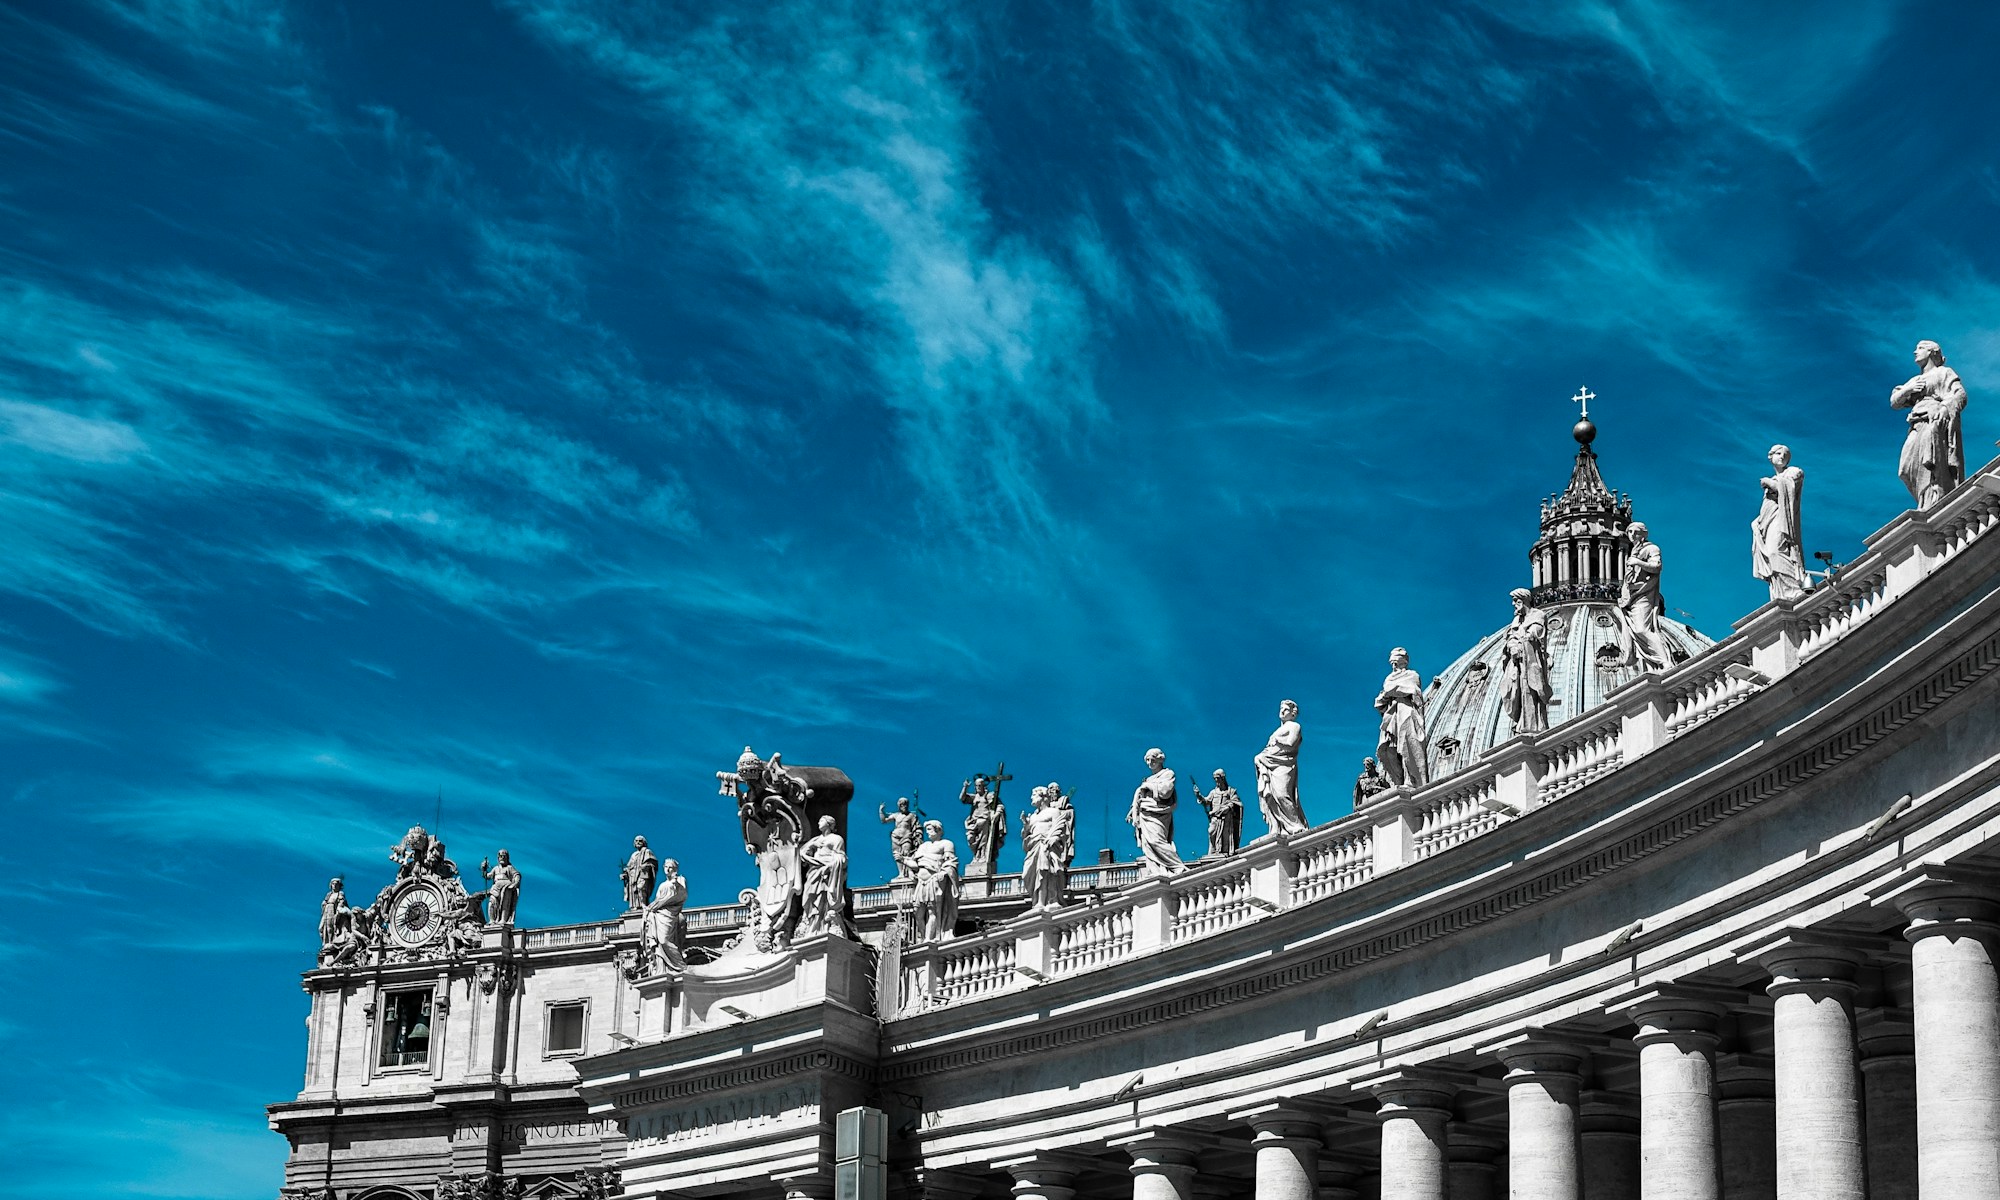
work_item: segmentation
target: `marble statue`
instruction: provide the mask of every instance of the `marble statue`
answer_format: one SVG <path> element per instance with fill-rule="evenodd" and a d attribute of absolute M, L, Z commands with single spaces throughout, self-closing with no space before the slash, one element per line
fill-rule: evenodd
<path fill-rule="evenodd" d="M 398 867 L 397 879 L 429 877 L 439 879 L 456 878 L 458 868 L 446 857 L 444 843 L 430 835 L 422 826 L 412 826 L 396 846 L 390 848 L 389 857 Z"/>
<path fill-rule="evenodd" d="M 1650 541 L 1646 524 L 1634 520 L 1627 529 L 1630 548 L 1627 554 L 1618 602 L 1621 625 L 1618 665 L 1635 666 L 1642 671 L 1664 671 L 1672 666 L 1672 652 L 1661 625 L 1663 603 L 1661 591 L 1662 555 L 1658 545 Z"/>
<path fill-rule="evenodd" d="M 958 861 L 954 844 L 943 836 L 943 823 L 932 819 L 924 824 L 926 839 L 913 857 L 913 869 L 917 880 L 912 899 L 913 907 L 911 925 L 914 939 L 921 942 L 937 942 L 949 939 L 955 931 L 958 905 Z"/>
<path fill-rule="evenodd" d="M 1546 613 L 1532 605 L 1532 592 L 1524 588 L 1515 588 L 1510 594 L 1515 616 L 1508 627 L 1502 649 L 1503 662 L 1502 689 L 1503 702 L 1515 736 L 1539 733 L 1549 729 L 1549 709 L 1552 691 L 1547 643 Z"/>
<path fill-rule="evenodd" d="M 640 951 L 643 975 L 657 975 L 679 970 L 684 966 L 685 922 L 683 911 L 688 893 L 687 881 L 680 873 L 678 860 L 668 858 L 662 862 L 659 882 L 642 918 Z"/>
<path fill-rule="evenodd" d="M 960 801 L 971 808 L 964 822 L 968 858 L 965 868 L 966 877 L 989 876 L 996 873 L 999 853 L 1006 837 L 1006 816 L 998 794 L 990 789 L 988 776 L 976 775 L 969 785 L 962 783 Z"/>
<path fill-rule="evenodd" d="M 1381 716 L 1377 750 L 1384 776 L 1393 787 L 1419 788 L 1428 783 L 1427 746 L 1424 718 L 1426 701 L 1419 674 L 1410 668 L 1408 651 L 1399 646 L 1390 653 L 1391 671 L 1386 677 L 1374 704 Z"/>
<path fill-rule="evenodd" d="M 913 878 L 912 860 L 916 850 L 923 842 L 921 809 L 914 809 L 909 797 L 900 797 L 896 803 L 896 812 L 891 814 L 883 806 L 877 805 L 881 823 L 891 824 L 890 839 L 892 857 L 896 865 L 898 881 Z"/>
<path fill-rule="evenodd" d="M 653 889 L 658 869 L 657 859 L 643 836 L 634 836 L 633 850 L 620 872 L 628 912 L 643 909 Z"/>
<path fill-rule="evenodd" d="M 1225 771 L 1219 768 L 1213 772 L 1213 787 L 1205 796 L 1196 785 L 1191 784 L 1191 789 L 1208 816 L 1208 856 L 1228 855 L 1239 849 L 1243 809 L 1242 802 L 1236 790 L 1228 784 Z"/>
<path fill-rule="evenodd" d="M 342 915 L 349 911 L 344 890 L 344 878 L 336 876 L 329 881 L 329 889 L 322 902 L 319 930 L 322 947 L 331 945 L 340 928 Z"/>
<path fill-rule="evenodd" d="M 1782 444 L 1772 446 L 1767 455 L 1773 469 L 1772 475 L 1759 479 L 1764 498 L 1752 525 L 1753 576 L 1768 583 L 1771 600 L 1788 600 L 1804 594 L 1808 585 L 1803 556 L 1800 524 L 1803 470 L 1791 465 L 1791 451 Z"/>
<path fill-rule="evenodd" d="M 1033 907 L 1049 908 L 1061 905 L 1067 888 L 1068 875 L 1075 851 L 1074 833 L 1075 815 L 1067 797 L 1050 787 L 1036 786 L 1031 793 L 1032 807 L 1022 815 L 1021 829 L 1024 852 L 1022 886 Z"/>
<path fill-rule="evenodd" d="M 779 753 L 765 761 L 746 746 L 733 773 L 719 773 L 728 791 L 736 796 L 746 852 L 755 858 L 759 868 L 758 899 L 743 934 L 760 950 L 773 952 L 788 949 L 798 926 L 804 880 L 800 851 L 807 827 L 806 815 L 812 789 L 783 766 Z"/>
<path fill-rule="evenodd" d="M 1891 391 L 1891 408 L 1911 410 L 1907 418 L 1908 431 L 1901 453 L 1898 473 L 1919 509 L 1930 507 L 1965 478 L 1961 415 L 1968 399 L 1959 375 L 1947 365 L 1938 343 L 1925 339 L 1916 345 L 1913 356 L 1920 372 Z"/>
<path fill-rule="evenodd" d="M 1305 832 L 1308 827 L 1298 795 L 1298 756 L 1302 738 L 1298 706 L 1288 699 L 1281 702 L 1278 726 L 1270 736 L 1265 747 L 1254 759 L 1257 775 L 1257 789 L 1261 813 L 1268 828 L 1286 837 Z"/>
<path fill-rule="evenodd" d="M 832 815 L 824 815 L 819 818 L 816 835 L 800 848 L 800 859 L 804 870 L 801 913 L 797 930 L 799 938 L 824 935 L 850 936 L 846 915 L 848 858 L 843 838 L 835 832 L 836 822 Z"/>
<path fill-rule="evenodd" d="M 483 859 L 480 865 L 481 875 L 489 884 L 489 905 L 490 923 L 500 925 L 513 925 L 522 878 L 521 873 L 511 863 L 509 851 L 503 848 L 497 852 L 498 866 L 492 867 Z"/>
<path fill-rule="evenodd" d="M 1175 772 L 1165 765 L 1165 755 L 1158 747 L 1146 751 L 1145 762 L 1151 774 L 1135 791 L 1127 817 L 1128 824 L 1132 824 L 1146 874 L 1158 877 L 1170 876 L 1185 869 L 1173 839 L 1173 819 L 1177 801 Z"/>
<path fill-rule="evenodd" d="M 1372 757 L 1365 757 L 1362 770 L 1356 780 L 1353 797 L 1353 807 L 1358 810 L 1363 807 L 1378 794 L 1389 789 L 1390 785 L 1381 772 L 1376 759 Z"/>

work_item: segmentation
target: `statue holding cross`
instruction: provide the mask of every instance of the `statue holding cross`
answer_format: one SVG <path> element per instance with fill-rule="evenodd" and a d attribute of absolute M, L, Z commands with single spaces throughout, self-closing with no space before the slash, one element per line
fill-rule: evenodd
<path fill-rule="evenodd" d="M 1006 816 L 999 793 L 999 785 L 1012 778 L 1002 762 L 992 775 L 976 774 L 971 781 L 962 782 L 960 800 L 971 808 L 964 822 L 969 856 L 963 872 L 967 877 L 992 875 L 998 872 L 997 860 L 1006 835 Z"/>

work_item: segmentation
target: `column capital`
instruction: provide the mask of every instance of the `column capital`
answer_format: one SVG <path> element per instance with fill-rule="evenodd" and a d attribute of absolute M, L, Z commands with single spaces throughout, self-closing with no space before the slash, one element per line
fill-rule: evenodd
<path fill-rule="evenodd" d="M 1447 1125 L 1447 1155 L 1451 1162 L 1493 1163 L 1505 1154 L 1507 1144 L 1505 1133 L 1492 1127 L 1454 1120 Z"/>
<path fill-rule="evenodd" d="M 1965 868 L 1925 867 L 1904 875 L 1872 893 L 1875 898 L 1893 905 L 1909 923 L 1902 936 L 1911 943 L 1933 936 L 1973 936 L 1992 940 L 2000 937 L 2000 873 Z"/>
<path fill-rule="evenodd" d="M 1467 1072 L 1419 1066 L 1393 1068 L 1363 1076 L 1352 1081 L 1352 1086 L 1373 1095 L 1380 1102 L 1382 1112 L 1434 1113 L 1447 1118 L 1459 1091 L 1476 1086 L 1476 1077 Z"/>
<path fill-rule="evenodd" d="M 1077 1175 L 1096 1164 L 1085 1156 L 1056 1151 L 1045 1151 L 1020 1157 L 996 1161 L 990 1164 L 993 1169 L 1006 1171 L 1014 1181 L 1010 1191 L 1014 1196 L 1039 1196 L 1051 1200 L 1070 1200 L 1074 1193 L 1073 1185 Z"/>
<path fill-rule="evenodd" d="M 1735 948 L 1738 957 L 1752 961 L 1773 977 L 1766 993 L 1774 997 L 1799 992 L 1836 995 L 1850 1001 L 1859 988 L 1853 977 L 1867 958 L 1866 949 L 1873 940 L 1816 930 L 1788 929 Z"/>
<path fill-rule="evenodd" d="M 1538 1030 L 1529 1030 L 1481 1047 L 1477 1052 L 1497 1058 L 1507 1068 L 1505 1080 L 1509 1085 L 1533 1077 L 1558 1076 L 1575 1078 L 1590 1054 L 1589 1048 L 1565 1037 Z"/>
<path fill-rule="evenodd" d="M 772 1181 L 780 1184 L 786 1200 L 831 1200 L 835 1190 L 834 1181 L 830 1175 L 816 1168 L 798 1173 L 772 1176 Z"/>
<path fill-rule="evenodd" d="M 1732 989 L 1686 984 L 1664 984 L 1644 988 L 1614 999 L 1607 1010 L 1630 1019 L 1639 1027 L 1633 1042 L 1642 1047 L 1656 1042 L 1699 1043 L 1712 1050 L 1719 1042 L 1719 1026 L 1730 1010 L 1744 1001 L 1742 994 Z"/>
<path fill-rule="evenodd" d="M 1133 1176 L 1148 1175 L 1167 1175 L 1183 1182 L 1192 1178 L 1196 1168 L 1196 1158 L 1202 1146 L 1202 1141 L 1167 1129 L 1150 1129 L 1110 1139 L 1107 1144 L 1110 1148 L 1126 1152 L 1132 1161 L 1130 1172 Z"/>
<path fill-rule="evenodd" d="M 1322 1127 L 1324 1118 L 1316 1112 L 1289 1106 L 1282 1099 L 1247 1109 L 1229 1113 L 1226 1118 L 1231 1122 L 1250 1125 L 1254 1133 L 1253 1145 L 1266 1145 L 1278 1140 L 1293 1140 L 1310 1141 L 1315 1147 L 1322 1143 Z"/>
<path fill-rule="evenodd" d="M 1915 1051 L 1915 1031 L 1912 1013 L 1894 1009 L 1873 1008 L 1863 1010 L 1856 1015 L 1857 1039 L 1861 1054 L 1861 1069 L 1866 1073 L 1872 1064 L 1899 1063 L 1906 1066 L 1912 1061 Z"/>
<path fill-rule="evenodd" d="M 1579 1108 L 1579 1131 L 1584 1134 L 1599 1133 L 1637 1136 L 1640 1129 L 1640 1107 L 1637 1099 L 1627 1094 L 1600 1089 L 1590 1089 L 1581 1093 Z"/>

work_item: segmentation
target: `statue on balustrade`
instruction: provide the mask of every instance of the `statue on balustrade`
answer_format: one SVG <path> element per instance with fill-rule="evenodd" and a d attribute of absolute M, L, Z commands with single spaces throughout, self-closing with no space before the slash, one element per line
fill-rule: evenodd
<path fill-rule="evenodd" d="M 1146 875 L 1158 877 L 1172 876 L 1185 868 L 1174 843 L 1173 822 L 1177 798 L 1175 773 L 1165 765 L 1163 750 L 1154 747 L 1146 752 L 1145 762 L 1151 774 L 1135 791 L 1126 819 L 1133 827 Z"/>
<path fill-rule="evenodd" d="M 1892 390 L 1890 405 L 1896 409 L 1909 409 L 1907 433 L 1899 461 L 1899 476 L 1911 493 L 1916 508 L 1929 508 L 1965 479 L 1961 416 L 1968 398 L 1960 376 L 1948 366 L 1937 342 L 1923 339 L 1913 351 L 1919 373 Z"/>
<path fill-rule="evenodd" d="M 683 911 L 688 893 L 687 882 L 681 874 L 677 860 L 670 858 L 661 863 L 661 873 L 657 888 L 644 910 L 641 927 L 640 956 L 643 974 L 650 976 L 681 970 L 685 964 L 684 956 L 686 927 Z"/>
<path fill-rule="evenodd" d="M 1288 699 L 1281 702 L 1279 714 L 1280 723 L 1270 736 L 1265 747 L 1254 759 L 1257 775 L 1257 787 L 1261 813 L 1268 828 L 1285 837 L 1305 832 L 1308 827 L 1298 795 L 1298 756 L 1302 738 L 1298 706 Z"/>
<path fill-rule="evenodd" d="M 322 902 L 319 931 L 323 946 L 330 945 L 338 931 L 342 914 L 349 911 L 344 890 L 344 877 L 336 876 L 329 881 L 329 889 Z"/>
<path fill-rule="evenodd" d="M 509 850 L 502 848 L 497 853 L 498 867 L 491 866 L 483 858 L 480 864 L 481 876 L 489 885 L 489 915 L 491 924 L 512 926 L 514 921 L 522 878 L 520 871 L 511 864 Z"/>
<path fill-rule="evenodd" d="M 1363 807 L 1378 794 L 1389 789 L 1390 785 L 1381 772 L 1376 759 L 1372 757 L 1365 757 L 1362 770 L 1357 778 L 1353 796 L 1353 807 L 1357 810 Z"/>
<path fill-rule="evenodd" d="M 1407 649 L 1396 647 L 1390 655 L 1391 670 L 1373 704 L 1381 715 L 1377 752 L 1385 777 L 1393 787 L 1418 788 L 1428 783 L 1428 749 L 1424 719 L 1426 700 L 1419 674 L 1410 667 Z"/>
<path fill-rule="evenodd" d="M 1791 453 L 1787 445 L 1773 445 L 1767 455 L 1773 469 L 1772 475 L 1759 479 L 1764 497 L 1759 512 L 1753 521 L 1752 561 L 1754 578 L 1768 582 L 1771 600 L 1789 600 L 1805 593 L 1809 584 L 1804 565 L 1800 524 L 1803 470 L 1791 465 Z"/>
<path fill-rule="evenodd" d="M 800 852 L 804 873 L 801 915 L 798 926 L 798 937 L 825 935 L 851 937 L 852 931 L 846 918 L 848 861 L 843 838 L 836 833 L 836 820 L 830 814 L 819 818 L 817 835 L 805 843 Z"/>
<path fill-rule="evenodd" d="M 1532 594 L 1528 589 L 1518 588 L 1509 593 L 1515 612 L 1503 644 L 1502 697 L 1514 736 L 1539 733 L 1549 729 L 1549 707 L 1552 693 L 1547 645 L 1546 613 L 1531 604 Z"/>
<path fill-rule="evenodd" d="M 801 853 L 811 789 L 782 765 L 780 754 L 774 753 L 767 763 L 746 746 L 733 773 L 717 772 L 725 794 L 735 795 L 746 850 L 759 864 L 758 900 L 751 913 L 751 923 L 738 938 L 747 938 L 759 949 L 771 953 L 789 948 L 799 923 L 804 880 Z"/>
<path fill-rule="evenodd" d="M 1006 815 L 997 792 L 990 790 L 988 776 L 975 775 L 970 784 L 962 783 L 960 801 L 971 807 L 964 824 L 968 847 L 965 873 L 967 877 L 988 876 L 996 874 L 998 857 L 1006 835 Z"/>
<path fill-rule="evenodd" d="M 637 911 L 644 908 L 653 889 L 658 869 L 658 860 L 649 848 L 645 836 L 634 836 L 633 851 L 620 871 L 627 911 Z"/>
<path fill-rule="evenodd" d="M 1621 625 L 1618 652 L 1613 665 L 1637 667 L 1640 671 L 1665 671 L 1673 665 L 1673 652 L 1661 625 L 1663 605 L 1661 586 L 1663 559 L 1659 546 L 1649 540 L 1648 530 L 1644 523 L 1635 521 L 1626 530 L 1630 548 L 1627 554 L 1618 602 Z"/>
<path fill-rule="evenodd" d="M 923 841 L 921 808 L 914 809 L 909 797 L 900 797 L 896 803 L 896 812 L 892 814 L 878 804 L 878 814 L 882 823 L 891 825 L 890 838 L 892 857 L 896 865 L 898 881 L 913 878 L 912 860 L 917 849 Z"/>
<path fill-rule="evenodd" d="M 1061 905 L 1066 892 L 1069 870 L 1075 854 L 1075 815 L 1067 797 L 1052 787 L 1036 786 L 1031 793 L 1032 808 L 1022 814 L 1021 826 L 1024 855 L 1022 887 L 1034 908 L 1051 908 Z"/>
<path fill-rule="evenodd" d="M 949 939 L 955 933 L 959 896 L 958 872 L 959 864 L 953 843 L 943 837 L 943 823 L 932 819 L 924 824 L 926 839 L 912 859 L 916 883 L 912 898 L 911 932 L 915 940 L 922 942 L 938 942 Z"/>
<path fill-rule="evenodd" d="M 1238 792 L 1227 782 L 1225 770 L 1218 768 L 1213 773 L 1213 787 L 1205 796 L 1196 784 L 1191 783 L 1191 789 L 1208 816 L 1208 856 L 1226 855 L 1235 852 L 1240 846 L 1243 807 Z"/>

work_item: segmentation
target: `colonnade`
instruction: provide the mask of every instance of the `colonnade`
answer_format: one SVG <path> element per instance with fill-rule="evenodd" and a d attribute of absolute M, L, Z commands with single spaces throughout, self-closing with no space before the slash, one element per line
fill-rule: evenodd
<path fill-rule="evenodd" d="M 1969 888 L 1958 873 L 1913 878 L 1881 898 L 1907 921 L 1909 1008 L 1856 1007 L 1860 981 L 1882 939 L 1796 929 L 1741 948 L 1739 963 L 1757 968 L 1769 1003 L 1769 1054 L 1725 1048 L 1724 1030 L 1748 997 L 1742 988 L 1673 984 L 1635 989 L 1608 1002 L 1606 1015 L 1629 1020 L 1629 1043 L 1609 1049 L 1603 1033 L 1532 1029 L 1436 1065 L 1399 1066 L 1347 1081 L 1349 1090 L 1270 1103 L 1230 1114 L 1232 1160 L 1240 1165 L 1246 1130 L 1253 1177 L 1205 1178 L 1202 1160 L 1220 1144 L 1216 1129 L 1149 1128 L 1105 1145 L 1110 1160 L 1129 1165 L 1131 1200 L 1189 1200 L 1226 1195 L 1271 1200 L 1680 1200 L 2000 1200 L 2000 886 Z M 1105 1156 L 1083 1161 L 1073 1151 L 999 1161 L 1015 1200 L 1085 1200 L 1124 1192 L 1103 1187 Z M 1591 1058 L 1608 1050 L 1637 1061 L 1637 1098 L 1591 1087 Z M 1476 1125 L 1459 1119 L 1467 1092 L 1487 1095 L 1504 1090 L 1504 1119 Z M 1354 1155 L 1350 1134 L 1377 1139 L 1373 1156 Z M 1372 1121 L 1340 1112 L 1376 1107 Z M 1077 1187 L 1088 1168 L 1095 1186 Z"/>

